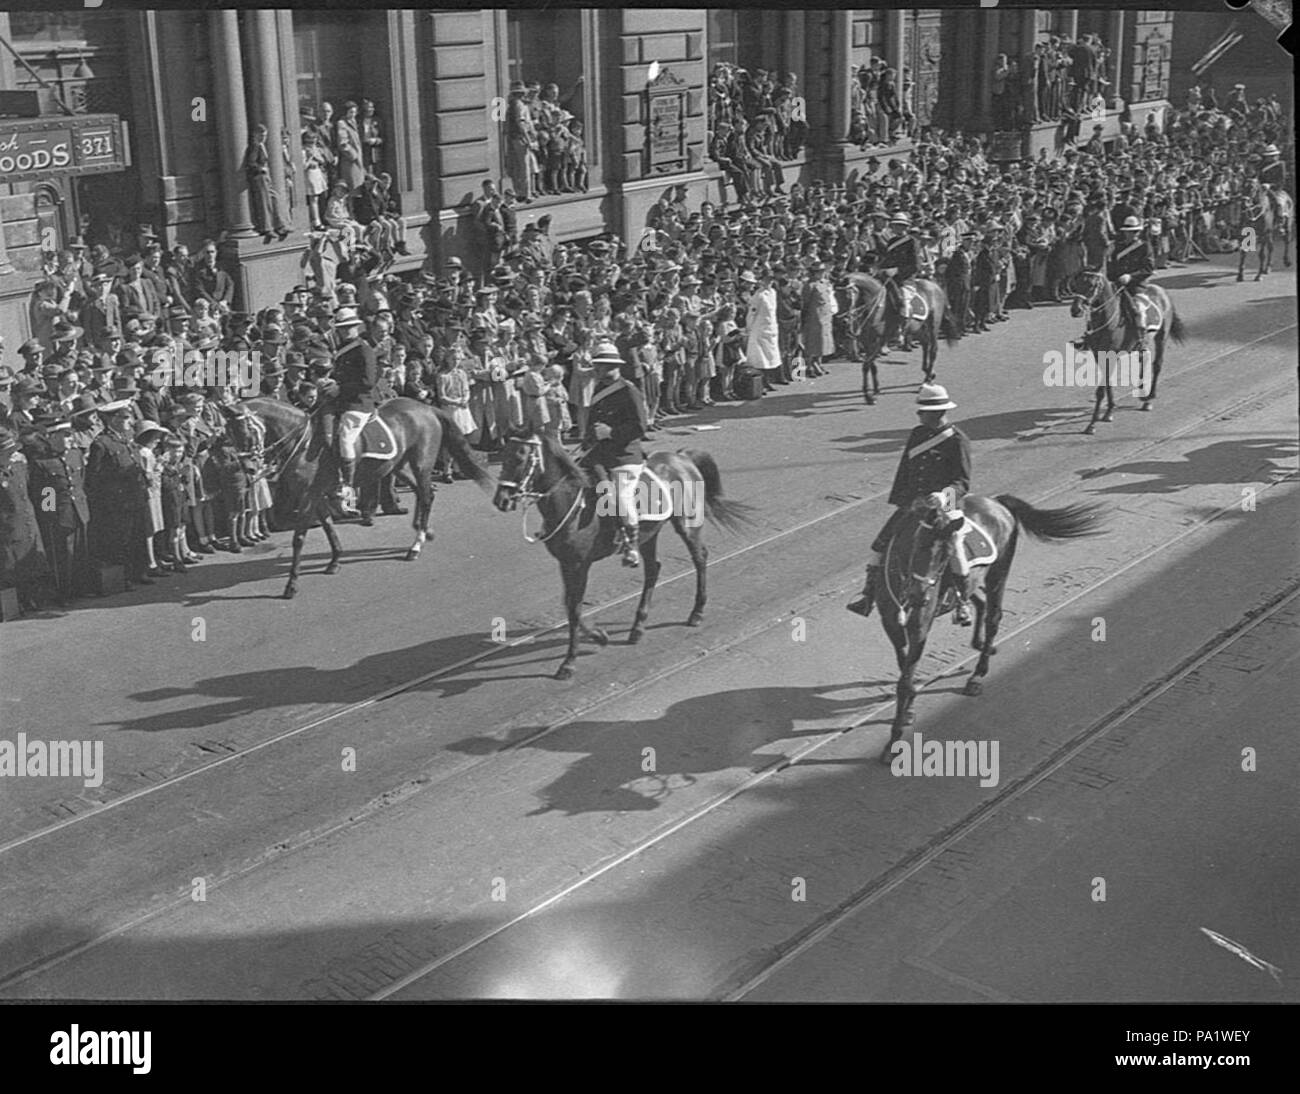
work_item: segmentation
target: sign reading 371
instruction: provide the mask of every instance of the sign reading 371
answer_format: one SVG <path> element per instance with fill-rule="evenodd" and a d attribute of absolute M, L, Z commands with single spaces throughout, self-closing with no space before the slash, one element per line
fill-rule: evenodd
<path fill-rule="evenodd" d="M 98 114 L 61 118 L 49 118 L 0 122 L 0 184 L 61 176 L 111 172 L 123 170 L 126 164 L 121 121 L 117 115 Z"/>

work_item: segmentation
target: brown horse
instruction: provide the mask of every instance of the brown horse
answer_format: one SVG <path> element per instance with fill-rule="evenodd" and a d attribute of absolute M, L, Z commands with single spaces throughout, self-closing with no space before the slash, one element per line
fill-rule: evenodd
<path fill-rule="evenodd" d="M 274 514 L 278 527 L 293 527 L 293 556 L 284 598 L 291 599 L 296 593 L 302 547 L 307 530 L 320 524 L 329 542 L 332 556 L 324 572 L 331 575 L 339 570 L 341 550 L 334 528 L 329 496 L 335 484 L 335 463 L 314 418 L 299 408 L 271 397 L 258 397 L 242 405 L 262 422 L 266 431 L 265 452 L 273 484 Z M 358 461 L 357 484 L 363 496 L 376 493 L 378 481 L 391 472 L 408 472 L 416 494 L 413 522 L 416 537 L 404 556 L 409 562 L 418 558 L 423 541 L 433 539 L 428 527 L 436 487 L 432 472 L 441 455 L 452 460 L 463 475 L 486 490 L 491 475 L 475 461 L 462 432 L 444 412 L 412 399 L 400 398 L 383 403 L 376 412 L 392 432 L 396 445 L 396 455 L 386 460 L 364 458 Z M 236 443 L 245 448 L 239 416 L 231 420 Z"/>
<path fill-rule="evenodd" d="M 556 439 L 531 433 L 513 433 L 506 440 L 494 503 L 503 512 L 534 503 L 543 519 L 543 531 L 535 542 L 544 542 L 561 567 L 568 620 L 568 649 L 554 678 L 564 680 L 573 676 L 580 631 L 603 646 L 609 641 L 606 632 L 588 627 L 580 617 L 591 564 L 619 550 L 617 521 L 601 514 L 611 496 L 607 483 L 593 484 L 587 472 Z M 696 597 L 686 626 L 699 626 L 705 608 L 708 550 L 701 535 L 704 518 L 736 532 L 750 522 L 751 507 L 724 498 L 718 468 L 707 451 L 684 451 L 651 453 L 645 463 L 667 486 L 673 502 L 670 517 L 641 521 L 638 540 L 644 569 L 642 593 L 628 638 L 629 645 L 641 640 L 661 566 L 657 558 L 657 538 L 664 525 L 670 522 L 687 547 L 696 572 Z"/>
<path fill-rule="evenodd" d="M 1084 349 L 1093 355 L 1097 363 L 1097 385 L 1092 419 L 1083 432 L 1093 435 L 1098 421 L 1112 422 L 1115 403 L 1114 392 L 1118 379 L 1112 366 L 1136 351 L 1137 344 L 1124 317 L 1119 295 L 1122 290 L 1113 286 L 1102 272 L 1085 270 L 1076 275 L 1073 285 L 1072 316 L 1077 317 L 1088 311 L 1087 326 L 1082 340 Z M 1149 373 L 1141 376 L 1140 384 L 1136 373 L 1145 373 L 1146 362 L 1139 360 L 1130 382 L 1142 391 L 1142 411 L 1150 411 L 1157 396 L 1158 381 L 1163 364 L 1166 343 L 1170 338 L 1179 345 L 1185 341 L 1185 328 L 1166 291 L 1159 284 L 1147 283 L 1142 289 L 1157 305 L 1161 313 L 1161 325 L 1153 334 Z M 1104 416 L 1100 408 L 1103 397 L 1108 401 Z"/>
<path fill-rule="evenodd" d="M 912 708 L 916 692 L 913 673 L 922 656 L 934 619 L 954 608 L 951 583 L 959 579 L 950 571 L 949 538 L 939 523 L 941 519 L 935 510 L 921 504 L 908 513 L 887 547 L 876 590 L 876 605 L 885 631 L 895 650 L 900 673 L 890 738 L 879 759 L 889 764 L 894 744 L 914 719 Z M 964 513 L 990 535 L 998 552 L 992 564 L 972 568 L 970 580 L 976 616 L 971 645 L 981 654 L 963 692 L 970 697 L 983 693 L 982 678 L 987 675 L 1003 613 L 1003 597 L 1021 531 L 1043 541 L 1072 539 L 1099 533 L 1103 513 L 1097 505 L 1085 503 L 1057 509 L 1040 510 L 1014 496 L 1002 495 L 994 498 L 968 494 L 961 505 Z"/>
<path fill-rule="evenodd" d="M 855 298 L 846 324 L 862 362 L 863 394 L 866 405 L 873 405 L 880 389 L 876 361 L 897 332 L 903 335 L 906 347 L 914 336 L 921 346 L 924 382 L 934 381 L 941 336 L 951 347 L 958 341 L 959 333 L 948 308 L 946 293 L 937 283 L 923 278 L 913 278 L 910 284 L 925 302 L 926 314 L 924 319 L 910 316 L 905 319 L 896 313 L 884 284 L 873 277 L 860 272 L 847 275 Z"/>

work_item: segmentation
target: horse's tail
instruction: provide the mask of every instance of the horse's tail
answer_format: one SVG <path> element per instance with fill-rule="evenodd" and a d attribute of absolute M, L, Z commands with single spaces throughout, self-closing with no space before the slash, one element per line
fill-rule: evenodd
<path fill-rule="evenodd" d="M 1181 318 L 1176 311 L 1171 308 L 1170 337 L 1175 343 L 1180 344 L 1184 343 L 1186 339 L 1186 328 Z"/>
<path fill-rule="evenodd" d="M 995 500 L 1009 510 L 1026 533 L 1041 541 L 1079 538 L 1103 533 L 1102 523 L 1105 513 L 1104 507 L 1096 503 L 1082 503 L 1055 509 L 1038 509 L 1019 498 L 1009 495 L 998 495 Z"/>
<path fill-rule="evenodd" d="M 462 475 L 484 489 L 490 489 L 492 480 L 489 471 L 476 461 L 465 435 L 452 418 L 447 414 L 439 412 L 442 428 L 442 454 L 451 459 Z"/>
<path fill-rule="evenodd" d="M 716 524 L 730 531 L 738 533 L 754 524 L 754 506 L 728 499 L 723 496 L 720 473 L 713 458 L 708 452 L 700 450 L 679 450 L 679 454 L 692 462 L 700 472 L 705 488 L 705 512 L 708 518 Z"/>

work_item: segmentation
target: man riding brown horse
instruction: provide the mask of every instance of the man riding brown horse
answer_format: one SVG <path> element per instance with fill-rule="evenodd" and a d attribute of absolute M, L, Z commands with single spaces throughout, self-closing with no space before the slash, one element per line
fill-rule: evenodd
<path fill-rule="evenodd" d="M 637 546 L 639 521 L 636 505 L 637 485 L 646 460 L 641 444 L 648 424 L 646 410 L 639 388 L 623 374 L 629 368 L 613 343 L 603 343 L 596 348 L 592 362 L 599 375 L 590 405 L 584 441 L 587 451 L 582 462 L 595 470 L 605 489 L 612 490 L 617 502 L 617 512 L 622 532 L 623 564 L 630 567 L 639 566 L 641 561 Z"/>
<path fill-rule="evenodd" d="M 1120 290 L 1120 298 L 1135 348 L 1144 356 L 1147 349 L 1147 334 L 1143 315 L 1136 298 L 1137 292 L 1154 271 L 1154 258 L 1149 241 L 1140 235 L 1144 223 L 1136 216 L 1127 216 L 1120 225 L 1120 239 L 1116 241 L 1107 266 L 1107 277 Z"/>
<path fill-rule="evenodd" d="M 321 384 L 322 395 L 321 424 L 336 450 L 340 479 L 335 494 L 338 508 L 343 516 L 357 516 L 355 478 L 362 429 L 375 410 L 375 390 L 381 376 L 375 350 L 361 338 L 363 323 L 355 308 L 343 307 L 336 314 L 332 325 L 340 340 L 330 377 Z"/>
<path fill-rule="evenodd" d="M 949 541 L 950 565 L 957 579 L 954 583 L 958 599 L 954 621 L 964 626 L 970 623 L 967 582 L 969 570 L 961 543 L 970 527 L 959 506 L 970 486 L 972 462 L 969 438 L 956 426 L 947 422 L 946 412 L 957 408 L 944 387 L 936 384 L 923 384 L 918 391 L 916 402 L 921 423 L 911 432 L 899 464 L 888 502 L 897 507 L 871 545 L 863 591 L 859 598 L 847 605 L 847 609 L 865 617 L 870 615 L 876 599 L 883 554 L 909 509 L 923 505 L 943 512 L 943 526 Z"/>
<path fill-rule="evenodd" d="M 889 309 L 889 333 L 896 340 L 906 338 L 907 314 L 903 286 L 918 274 L 921 264 L 921 256 L 918 242 L 911 234 L 911 223 L 909 215 L 904 212 L 897 212 L 890 221 L 890 227 L 898 232 L 886 245 L 879 255 L 878 266 L 885 287 Z"/>

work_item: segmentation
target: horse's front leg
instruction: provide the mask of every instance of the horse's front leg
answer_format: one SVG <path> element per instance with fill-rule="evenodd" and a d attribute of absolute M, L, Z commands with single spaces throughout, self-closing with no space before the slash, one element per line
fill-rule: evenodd
<path fill-rule="evenodd" d="M 707 565 L 709 553 L 702 540 L 700 525 L 688 527 L 682 517 L 675 516 L 670 518 L 687 548 L 696 573 L 696 591 L 694 603 L 686 625 L 694 628 L 702 622 L 707 599 Z"/>
<path fill-rule="evenodd" d="M 1237 283 L 1244 281 L 1244 267 L 1246 255 L 1246 250 L 1244 246 L 1239 245 L 1239 263 L 1236 278 Z"/>
<path fill-rule="evenodd" d="M 292 555 L 291 566 L 288 581 L 282 598 L 291 599 L 296 595 L 300 562 L 303 545 L 307 531 L 306 527 L 301 526 L 294 529 L 292 544 Z"/>
<path fill-rule="evenodd" d="M 913 657 L 903 648 L 896 649 L 900 674 L 896 690 L 896 706 L 889 739 L 879 757 L 880 762 L 887 765 L 892 762 L 894 744 L 901 738 L 904 728 L 914 723 L 914 715 L 912 709 L 916 693 L 914 681 L 914 670 L 920 656 L 920 650 Z"/>
<path fill-rule="evenodd" d="M 331 575 L 336 573 L 340 570 L 341 547 L 331 516 L 322 515 L 322 527 L 329 543 L 331 554 L 330 560 L 323 572 Z"/>
<path fill-rule="evenodd" d="M 1095 397 L 1094 406 L 1091 419 L 1084 431 L 1085 434 L 1090 435 L 1094 434 L 1096 430 L 1096 426 L 1101 417 L 1101 404 L 1106 391 L 1104 385 L 1099 385 L 1096 390 Z"/>

